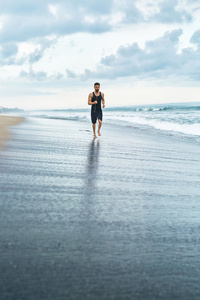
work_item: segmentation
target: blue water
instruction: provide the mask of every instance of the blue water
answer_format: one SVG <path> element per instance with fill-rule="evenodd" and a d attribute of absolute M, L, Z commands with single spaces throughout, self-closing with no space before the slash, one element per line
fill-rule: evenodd
<path fill-rule="evenodd" d="M 104 114 L 103 121 L 105 124 L 109 124 L 125 126 L 136 128 L 148 131 L 158 131 L 163 134 L 174 135 L 184 138 L 188 138 L 200 142 L 200 102 L 194 103 L 171 104 L 153 105 L 147 105 L 123 107 L 110 107 L 104 109 Z M 25 116 L 50 119 L 75 120 L 85 122 L 90 122 L 90 107 L 82 109 L 50 110 L 24 112 Z"/>

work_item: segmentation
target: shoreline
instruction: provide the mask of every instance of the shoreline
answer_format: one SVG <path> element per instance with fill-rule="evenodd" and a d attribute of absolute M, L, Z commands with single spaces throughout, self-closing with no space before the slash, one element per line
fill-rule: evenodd
<path fill-rule="evenodd" d="M 5 147 L 5 142 L 9 139 L 11 138 L 11 132 L 9 131 L 9 127 L 14 126 L 24 121 L 24 118 L 22 117 L 8 116 L 4 115 L 0 115 L 0 151 L 2 151 Z"/>

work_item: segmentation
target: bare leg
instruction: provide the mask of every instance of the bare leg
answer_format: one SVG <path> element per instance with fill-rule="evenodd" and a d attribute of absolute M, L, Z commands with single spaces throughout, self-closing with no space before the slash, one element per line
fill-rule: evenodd
<path fill-rule="evenodd" d="M 96 124 L 92 124 L 93 130 L 94 138 L 97 138 L 96 133 Z"/>
<path fill-rule="evenodd" d="M 101 136 L 100 130 L 102 125 L 102 121 L 101 120 L 97 120 L 99 121 L 98 128 L 98 135 Z"/>

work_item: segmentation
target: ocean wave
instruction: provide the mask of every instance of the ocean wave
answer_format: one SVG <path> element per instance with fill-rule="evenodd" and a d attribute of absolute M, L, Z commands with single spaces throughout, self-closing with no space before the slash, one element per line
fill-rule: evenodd
<path fill-rule="evenodd" d="M 29 117 L 38 118 L 46 119 L 59 120 L 80 120 L 80 121 L 85 119 L 88 117 L 84 116 L 80 116 L 78 115 L 68 116 L 70 115 L 66 116 L 59 116 L 43 115 L 29 115 Z"/>
<path fill-rule="evenodd" d="M 151 127 L 158 130 L 175 132 L 184 134 L 185 135 L 196 136 L 200 136 L 200 123 L 192 123 L 194 124 L 187 123 L 179 124 L 181 123 L 176 123 L 172 121 L 166 121 L 155 119 L 150 119 L 139 117 L 124 117 L 126 118 L 121 117 L 121 119 L 118 115 L 118 117 L 114 118 L 108 120 L 108 122 L 118 124 L 121 122 L 123 124 L 130 124 L 139 125 L 140 128 L 141 124 L 143 126 Z"/>
<path fill-rule="evenodd" d="M 108 111 L 114 111 L 118 112 L 122 111 L 127 112 L 150 112 L 175 111 L 183 111 L 181 110 L 188 111 L 199 111 L 200 109 L 200 103 L 190 105 L 192 104 L 190 103 L 185 103 L 180 105 L 176 104 L 150 105 L 149 106 L 147 105 L 123 107 L 124 106 L 118 107 L 110 107 L 105 109 Z"/>
<path fill-rule="evenodd" d="M 200 136 L 200 124 L 180 124 L 172 122 L 162 122 L 155 120 L 141 120 L 139 121 L 137 120 L 140 124 L 144 124 L 150 126 L 151 126 L 156 129 L 164 131 L 169 131 L 178 132 L 187 135 Z"/>

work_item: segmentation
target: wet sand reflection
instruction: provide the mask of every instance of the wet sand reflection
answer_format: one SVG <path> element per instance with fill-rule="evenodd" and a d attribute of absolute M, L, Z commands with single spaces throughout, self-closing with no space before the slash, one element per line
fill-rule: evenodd
<path fill-rule="evenodd" d="M 96 192 L 96 188 L 97 189 L 96 185 L 96 181 L 98 180 L 97 176 L 98 172 L 99 159 L 100 147 L 100 143 L 98 139 L 96 142 L 95 138 L 91 143 L 89 147 L 88 155 L 88 159 L 86 167 L 85 182 L 85 198 L 89 199 L 92 195 L 93 197 Z"/>

